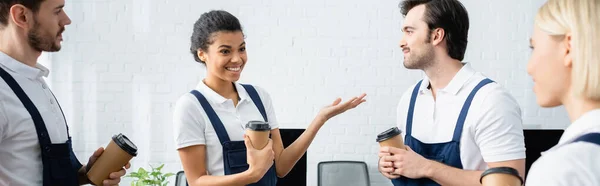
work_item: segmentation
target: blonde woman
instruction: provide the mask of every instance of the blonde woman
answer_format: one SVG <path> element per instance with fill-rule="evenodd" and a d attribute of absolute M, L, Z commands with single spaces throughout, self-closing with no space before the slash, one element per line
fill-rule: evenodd
<path fill-rule="evenodd" d="M 528 72 L 532 77 L 535 83 L 534 88 L 538 104 L 544 107 L 552 107 L 564 105 L 572 123 L 565 131 L 557 145 L 547 151 L 533 164 L 526 181 L 526 185 L 542 185 L 546 186 L 559 185 L 579 186 L 590 185 L 600 185 L 600 50 L 600 0 L 550 0 L 540 8 L 535 19 L 535 26 L 531 41 L 532 55 L 528 65 Z"/>

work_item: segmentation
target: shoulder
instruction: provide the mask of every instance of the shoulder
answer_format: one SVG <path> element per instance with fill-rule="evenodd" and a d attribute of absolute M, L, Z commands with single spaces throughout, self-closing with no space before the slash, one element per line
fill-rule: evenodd
<path fill-rule="evenodd" d="M 244 86 L 250 86 L 254 88 L 263 102 L 269 102 L 271 101 L 271 97 L 267 90 L 260 86 L 251 84 L 238 84 L 243 87 L 244 87 L 245 90 L 247 88 Z M 248 92 L 248 90 L 245 91 Z"/>
<path fill-rule="evenodd" d="M 482 87 L 476 94 L 473 101 L 473 105 L 478 105 L 479 109 L 483 111 L 489 111 L 493 110 L 500 111 L 505 110 L 513 112 L 518 111 L 520 115 L 520 107 L 518 103 L 512 94 L 503 86 L 497 82 L 492 82 Z M 471 90 L 478 84 L 482 81 L 477 81 L 472 83 Z"/>
<path fill-rule="evenodd" d="M 175 111 L 180 110 L 195 109 L 200 107 L 199 101 L 198 100 L 193 94 L 189 93 L 185 93 L 179 97 L 175 104 Z"/>
<path fill-rule="evenodd" d="M 419 81 L 413 84 L 403 92 L 400 100 L 398 104 L 398 109 L 402 108 L 406 108 L 407 109 L 411 99 L 413 91 L 414 91 L 415 87 L 420 86 L 423 81 L 424 80 L 419 80 Z"/>
<path fill-rule="evenodd" d="M 600 183 L 600 158 L 598 158 L 598 154 L 600 154 L 600 146 L 594 144 L 583 142 L 576 142 L 559 147 L 545 153 L 534 163 L 528 177 L 528 182 L 532 184 L 542 184 L 546 183 L 552 185 L 595 185 Z"/>

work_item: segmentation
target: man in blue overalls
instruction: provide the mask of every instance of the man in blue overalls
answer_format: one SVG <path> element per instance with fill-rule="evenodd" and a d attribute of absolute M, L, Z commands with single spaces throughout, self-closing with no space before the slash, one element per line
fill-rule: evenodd
<path fill-rule="evenodd" d="M 42 51 L 52 52 L 59 51 L 61 47 L 62 35 L 65 26 L 72 22 L 63 10 L 65 0 L 0 0 L 0 7 L 0 176 L 0 185 L 23 185 L 66 186 L 81 185 L 89 183 L 86 173 L 103 151 L 100 147 L 89 159 L 87 165 L 80 164 L 73 152 L 67 125 L 62 111 L 57 101 L 43 79 L 49 74 L 48 69 L 36 62 Z M 104 185 L 117 185 L 125 173 L 125 169 L 111 174 L 109 179 L 104 181 Z"/>
<path fill-rule="evenodd" d="M 390 179 L 395 186 L 402 185 L 480 185 L 479 178 L 485 168 L 502 166 L 515 168 L 523 177 L 525 166 L 525 151 L 520 108 L 514 98 L 501 86 L 477 72 L 467 63 L 462 63 L 467 45 L 469 22 L 467 11 L 458 0 L 407 0 L 400 3 L 401 11 L 405 18 L 402 29 L 404 33 L 400 46 L 404 54 L 404 66 L 409 69 L 419 69 L 425 72 L 425 78 L 406 91 L 399 102 L 397 124 L 402 132 L 407 149 L 381 147 L 379 154 L 379 170 L 386 177 Z"/>

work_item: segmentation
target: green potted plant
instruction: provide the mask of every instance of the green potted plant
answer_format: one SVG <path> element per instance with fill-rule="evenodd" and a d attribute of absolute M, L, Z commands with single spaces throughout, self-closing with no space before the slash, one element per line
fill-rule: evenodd
<path fill-rule="evenodd" d="M 126 177 L 134 178 L 135 179 L 131 182 L 131 186 L 167 186 L 168 183 L 167 178 L 174 175 L 173 173 L 162 173 L 161 169 L 165 166 L 162 163 L 159 167 L 154 167 L 150 165 L 151 169 L 150 171 L 145 170 L 144 168 L 140 167 L 137 172 L 132 172 L 128 175 Z"/>

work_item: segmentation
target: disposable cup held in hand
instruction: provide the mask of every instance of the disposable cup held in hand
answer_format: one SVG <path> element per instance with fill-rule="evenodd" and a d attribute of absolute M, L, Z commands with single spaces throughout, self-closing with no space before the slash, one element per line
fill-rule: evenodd
<path fill-rule="evenodd" d="M 518 171 L 513 168 L 507 167 L 493 167 L 495 168 L 490 168 L 483 172 L 480 179 L 480 183 L 482 183 L 482 186 L 520 186 L 523 184 L 523 180 L 520 176 L 518 172 Z"/>
<path fill-rule="evenodd" d="M 389 147 L 393 147 L 397 148 L 406 149 L 401 135 L 400 136 L 401 132 L 397 127 L 393 127 L 377 135 L 376 142 L 378 142 L 381 147 L 387 146 Z"/>
<path fill-rule="evenodd" d="M 267 122 L 259 121 L 249 121 L 246 125 L 246 134 L 250 139 L 254 148 L 260 150 L 264 148 L 268 143 L 270 131 L 271 130 L 270 126 Z"/>
<path fill-rule="evenodd" d="M 130 141 L 127 137 L 122 134 L 119 134 L 112 137 L 112 139 L 102 154 L 98 158 L 92 166 L 87 173 L 88 179 L 96 185 L 102 185 L 103 180 L 109 179 L 110 173 L 117 172 L 123 168 L 131 159 L 137 155 L 137 146 Z"/>

